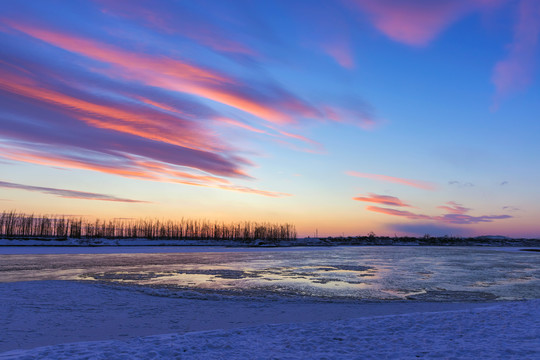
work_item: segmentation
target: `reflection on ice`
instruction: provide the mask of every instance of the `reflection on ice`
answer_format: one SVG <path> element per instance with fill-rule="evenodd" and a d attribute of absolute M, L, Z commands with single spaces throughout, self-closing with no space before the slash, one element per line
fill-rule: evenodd
<path fill-rule="evenodd" d="M 243 270 L 223 269 L 217 269 L 210 266 L 204 266 L 197 269 L 182 269 L 164 272 L 140 272 L 112 271 L 96 273 L 87 273 L 80 275 L 81 279 L 175 289 L 206 290 L 227 290 L 230 294 L 232 289 L 237 289 L 236 293 L 241 294 L 247 291 L 288 293 L 292 295 L 333 297 L 354 297 L 354 290 L 370 287 L 363 277 L 370 277 L 373 283 L 377 271 L 372 267 L 348 265 L 322 265 L 324 266 L 273 267 L 262 269 L 247 269 Z"/>
<path fill-rule="evenodd" d="M 164 295 L 173 292 L 179 297 L 182 293 L 221 294 L 236 296 L 303 296 L 335 300 L 410 300 L 465 301 L 500 299 L 510 300 L 540 297 L 540 258 L 536 252 L 501 251 L 495 248 L 463 247 L 389 247 L 350 247 L 262 250 L 237 249 L 233 252 L 189 252 L 105 254 L 9 255 L 0 256 L 0 281 L 44 280 L 49 279 L 97 281 L 102 283 L 143 287 Z"/>

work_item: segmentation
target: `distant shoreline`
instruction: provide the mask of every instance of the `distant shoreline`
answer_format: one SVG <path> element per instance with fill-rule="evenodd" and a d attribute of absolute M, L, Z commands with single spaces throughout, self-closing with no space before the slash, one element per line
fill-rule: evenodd
<path fill-rule="evenodd" d="M 525 247 L 540 248 L 540 239 L 511 238 L 500 236 L 484 236 L 468 238 L 442 237 L 393 237 L 360 236 L 356 237 L 340 237 L 312 238 L 308 237 L 289 240 L 259 239 L 247 241 L 233 240 L 181 239 L 170 239 L 120 238 L 68 238 L 46 237 L 24 237 L 0 238 L 0 246 L 43 246 L 66 247 L 149 246 L 211 246 L 234 247 L 258 247 L 262 248 L 283 247 L 368 246 L 470 246 L 493 247 Z M 525 249 L 529 251 L 538 251 L 538 249 Z"/>

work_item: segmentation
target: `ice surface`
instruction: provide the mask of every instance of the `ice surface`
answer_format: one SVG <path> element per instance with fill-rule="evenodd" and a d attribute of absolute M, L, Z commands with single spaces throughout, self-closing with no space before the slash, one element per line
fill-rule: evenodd
<path fill-rule="evenodd" d="M 156 253 L 149 249 L 138 248 L 137 253 L 65 254 L 43 254 L 39 248 L 23 255 L 0 254 L 0 359 L 164 359 L 175 358 L 202 359 L 324 359 L 414 359 L 418 358 L 497 359 L 540 359 L 539 253 L 509 251 L 493 248 L 360 248 L 290 249 L 202 249 Z M 510 298 L 533 299 L 519 302 L 499 301 Z M 344 300 L 339 294 L 355 293 Z"/>
<path fill-rule="evenodd" d="M 31 280 L 84 280 L 143 287 L 162 291 L 169 290 L 171 295 L 180 296 L 182 292 L 192 295 L 197 292 L 206 297 L 210 293 L 233 296 L 264 297 L 309 297 L 331 300 L 389 300 L 404 299 L 430 301 L 459 301 L 516 300 L 540 298 L 540 256 L 534 252 L 517 252 L 501 251 L 496 248 L 448 247 L 390 247 L 353 247 L 277 249 L 215 249 L 203 248 L 201 252 L 193 252 L 193 248 L 176 248 L 176 252 L 148 253 L 125 253 L 0 255 L 0 282 Z M 150 251 L 161 251 L 158 247 Z"/>

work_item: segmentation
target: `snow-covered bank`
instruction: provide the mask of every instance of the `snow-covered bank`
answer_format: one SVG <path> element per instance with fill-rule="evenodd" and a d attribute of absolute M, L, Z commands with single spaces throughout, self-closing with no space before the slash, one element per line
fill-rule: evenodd
<path fill-rule="evenodd" d="M 136 238 L 113 239 L 103 238 L 32 238 L 25 239 L 23 238 L 0 238 L 0 246 L 40 246 L 63 247 L 85 247 L 89 246 L 96 247 L 136 246 L 226 246 L 249 246 L 250 244 L 238 241 L 218 240 L 168 240 Z M 259 242 L 253 242 L 252 246 L 261 246 L 266 244 Z M 290 245 L 289 243 L 284 243 L 285 246 Z"/>
<path fill-rule="evenodd" d="M 367 358 L 447 358 L 534 359 L 540 357 L 540 300 L 503 303 L 435 303 L 413 302 L 349 303 L 323 303 L 292 301 L 249 301 L 213 300 L 207 301 L 150 296 L 146 294 L 85 283 L 58 281 L 0 283 L 0 333 L 1 359 L 130 359 L 145 358 L 232 359 Z"/>
<path fill-rule="evenodd" d="M 227 240 L 195 239 L 187 240 L 132 238 L 48 238 L 44 237 L 24 238 L 0 238 L 0 247 L 18 246 L 71 247 L 113 247 L 136 246 L 159 246 L 194 247 L 201 246 L 254 247 L 294 247 L 331 246 L 478 246 L 501 247 L 527 247 L 540 248 L 540 239 L 518 239 L 496 236 L 483 236 L 472 238 L 453 238 L 439 237 L 422 238 L 402 237 L 398 238 L 384 237 L 361 237 L 313 238 L 309 237 L 286 240 Z"/>
<path fill-rule="evenodd" d="M 286 252 L 297 251 L 303 251 L 306 247 L 238 247 L 216 246 L 131 246 L 125 245 L 123 246 L 0 246 L 0 255 L 48 254 L 141 254 L 174 253 L 200 253 L 209 252 L 213 253 L 234 252 L 261 252 L 270 251 L 277 252 L 282 251 Z M 308 249 L 313 250 L 325 250 L 329 247 L 317 247 L 313 246 Z M 510 248 L 514 250 L 520 248 Z"/>

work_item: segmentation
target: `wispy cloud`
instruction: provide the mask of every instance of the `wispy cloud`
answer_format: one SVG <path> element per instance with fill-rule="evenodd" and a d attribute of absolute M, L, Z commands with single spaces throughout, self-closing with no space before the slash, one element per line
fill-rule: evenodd
<path fill-rule="evenodd" d="M 352 29 L 355 25 L 340 7 L 336 3 L 326 2 L 322 2 L 315 6 L 311 3 L 307 2 L 305 3 L 299 2 L 298 16 L 307 19 L 304 27 L 308 27 L 305 32 L 305 37 L 309 37 L 320 49 L 335 61 L 335 63 L 347 70 L 353 69 L 355 65 L 353 42 L 351 37 Z"/>
<path fill-rule="evenodd" d="M 271 124 L 282 126 L 298 123 L 298 119 L 305 118 L 324 119 L 325 115 L 320 109 L 288 91 L 274 84 L 261 82 L 248 82 L 220 71 L 191 63 L 185 60 L 163 56 L 158 57 L 131 51 L 93 39 L 26 24 L 12 22 L 5 20 L 12 28 L 57 47 L 112 66 L 112 68 L 100 69 L 101 73 L 110 77 L 119 77 L 125 80 L 142 82 L 147 85 L 171 91 L 193 95 L 229 106 L 264 120 Z"/>
<path fill-rule="evenodd" d="M 518 211 L 521 210 L 517 207 L 513 206 L 503 206 L 502 208 L 503 210 L 514 211 Z"/>
<path fill-rule="evenodd" d="M 203 187 L 215 188 L 225 190 L 274 197 L 292 196 L 292 194 L 282 192 L 272 191 L 232 184 L 226 179 L 205 174 L 195 174 L 185 171 L 179 171 L 177 167 L 143 158 L 131 156 L 115 156 L 105 160 L 95 161 L 93 154 L 87 156 L 83 153 L 79 153 L 75 158 L 70 155 L 55 154 L 53 147 L 46 155 L 39 153 L 16 150 L 12 147 L 4 148 L 0 147 L 4 156 L 10 159 L 42 165 L 55 167 L 80 169 L 96 171 L 125 177 Z"/>
<path fill-rule="evenodd" d="M 437 187 L 434 183 L 423 181 L 407 179 L 390 176 L 384 175 L 373 174 L 363 173 L 355 171 L 346 171 L 345 173 L 350 176 L 362 178 L 366 178 L 381 181 L 395 183 L 408 186 L 422 189 L 427 190 L 433 190 Z"/>
<path fill-rule="evenodd" d="M 472 209 L 464 207 L 462 205 L 452 201 L 446 203 L 446 205 L 438 206 L 439 209 L 443 209 L 452 214 L 464 214 L 470 210 Z"/>
<path fill-rule="evenodd" d="M 385 195 L 380 195 L 371 193 L 370 192 L 368 196 L 364 196 L 354 197 L 353 200 L 365 202 L 370 202 L 375 203 L 392 206 L 405 207 L 409 207 L 411 206 L 407 204 L 402 202 L 399 198 L 391 196 Z"/>
<path fill-rule="evenodd" d="M 245 155 L 258 153 L 223 135 L 220 126 L 227 125 L 233 128 L 226 133 L 250 131 L 257 140 L 275 141 L 293 149 L 316 153 L 324 152 L 323 145 L 305 135 L 305 127 L 330 122 L 351 123 L 367 130 L 378 122 L 364 101 L 356 100 L 344 106 L 333 101 L 315 101 L 295 88 L 273 80 L 257 64 L 269 54 L 264 50 L 265 40 L 243 30 L 254 27 L 253 23 L 243 24 L 248 17 L 236 17 L 235 11 L 247 11 L 241 6 L 223 6 L 223 15 L 201 13 L 197 6 L 167 2 L 98 2 L 85 4 L 89 21 L 78 24 L 57 22 L 46 11 L 43 17 L 35 15 L 44 12 L 39 3 L 32 4 L 24 15 L 3 16 L 0 36 L 9 43 L 0 63 L 0 145 L 4 150 L 0 156 L 8 159 L 59 167 L 91 170 L 155 181 L 163 181 L 271 196 L 290 196 L 284 192 L 264 190 L 238 184 L 243 179 L 255 181 L 249 174 L 249 168 L 257 165 Z M 128 32 L 110 32 L 110 25 L 120 23 L 128 27 Z M 80 8 L 68 7 L 75 17 Z M 330 108 L 336 116 L 327 117 Z M 144 38 L 135 38 L 133 34 L 143 34 Z"/>
<path fill-rule="evenodd" d="M 294 121 L 291 116 L 281 111 L 277 107 L 265 104 L 262 98 L 257 99 L 253 89 L 250 93 L 236 80 L 228 75 L 180 60 L 162 56 L 158 57 L 134 52 L 81 36 L 77 36 L 43 28 L 6 21 L 13 28 L 26 34 L 60 48 L 95 60 L 113 65 L 114 69 L 101 71 L 106 74 L 123 77 L 124 79 L 142 81 L 148 85 L 195 95 L 228 105 L 271 122 L 281 124 Z"/>
<path fill-rule="evenodd" d="M 376 29 L 392 40 L 412 46 L 424 46 L 428 44 L 447 28 L 454 23 L 471 14 L 488 12 L 508 4 L 509 11 L 513 11 L 516 1 L 506 0 L 458 0 L 446 1 L 412 0 L 407 1 L 395 0 L 342 0 L 351 8 L 359 12 L 360 16 L 365 14 Z M 509 52 L 506 58 L 496 63 L 493 70 L 492 81 L 495 87 L 494 103 L 492 108 L 496 110 L 502 100 L 511 94 L 526 89 L 532 82 L 537 65 L 537 52 L 540 33 L 540 3 L 536 0 L 519 0 L 517 8 L 518 17 L 514 27 L 514 38 L 509 47 Z"/>
<path fill-rule="evenodd" d="M 383 214 L 404 217 L 413 220 L 430 220 L 433 218 L 431 217 L 426 215 L 418 214 L 413 213 L 409 211 L 399 210 L 374 206 L 368 206 L 367 205 L 366 210 L 373 212 L 381 213 Z"/>
<path fill-rule="evenodd" d="M 149 27 L 166 35 L 180 35 L 208 47 L 214 51 L 222 53 L 235 55 L 258 56 L 257 50 L 246 44 L 246 35 L 237 40 L 239 34 L 231 32 L 226 26 L 219 26 L 219 24 L 233 21 L 225 16 L 219 17 L 213 17 L 213 21 L 196 11 L 190 11 L 189 6 L 184 6 L 180 3 L 166 1 L 146 0 L 141 0 L 134 2 L 127 0 L 117 0 L 113 1 L 95 0 L 102 6 L 102 11 L 114 17 L 119 17 L 138 22 L 144 26 Z"/>
<path fill-rule="evenodd" d="M 473 183 L 469 182 L 464 182 L 453 180 L 451 181 L 449 181 L 448 184 L 452 186 L 463 187 L 474 187 L 475 185 Z"/>
<path fill-rule="evenodd" d="M 499 220 L 513 218 L 509 215 L 491 215 L 473 216 L 461 214 L 445 214 L 438 217 L 433 217 L 434 220 L 455 224 L 463 224 L 465 225 L 470 224 L 474 224 L 488 222 L 492 222 L 495 220 Z"/>
<path fill-rule="evenodd" d="M 498 220 L 513 218 L 509 215 L 488 215 L 476 216 L 466 215 L 462 213 L 457 213 L 455 207 L 450 210 L 455 212 L 436 216 L 414 213 L 409 211 L 405 211 L 375 206 L 367 206 L 366 210 L 393 216 L 404 217 L 411 220 L 429 220 L 442 223 L 466 225 L 481 223 L 491 222 Z"/>
<path fill-rule="evenodd" d="M 341 41 L 343 42 L 334 42 L 320 45 L 326 53 L 335 60 L 338 64 L 347 69 L 354 69 L 355 64 L 352 52 L 350 46 L 347 42 Z"/>
<path fill-rule="evenodd" d="M 510 94 L 519 91 L 523 90 L 529 86 L 532 81 L 534 73 L 538 65 L 537 52 L 540 35 L 540 3 L 536 0 L 521 0 L 518 8 L 519 16 L 514 29 L 514 39 L 509 48 L 509 54 L 505 59 L 500 61 L 495 65 L 492 78 L 496 90 L 494 102 L 494 110 L 498 107 L 501 101 Z"/>
<path fill-rule="evenodd" d="M 2 106 L 0 135 L 4 140 L 0 145 L 3 150 L 0 156 L 8 159 L 59 167 L 83 169 L 155 181 L 174 182 L 189 185 L 213 187 L 222 189 L 269 196 L 284 196 L 288 194 L 232 184 L 227 178 L 251 179 L 243 168 L 254 165 L 251 161 L 234 154 L 236 150 L 210 128 L 210 123 L 202 119 L 220 116 L 215 111 L 185 98 L 157 93 L 155 89 L 133 83 L 131 87 L 115 79 L 92 74 L 82 70 L 75 65 L 66 67 L 51 65 L 46 68 L 29 58 L 22 57 L 20 62 L 24 68 L 8 62 L 0 63 L 0 102 Z M 65 41 L 72 47 L 83 47 L 88 44 L 87 51 L 95 51 L 101 57 L 130 62 L 129 57 L 121 58 L 122 52 L 109 52 L 106 46 L 100 49 L 98 45 L 71 37 L 56 36 L 46 33 L 58 41 Z M 175 69 L 188 77 L 211 82 L 213 73 L 186 66 Z M 148 59 L 144 58 L 138 64 L 135 57 L 134 66 L 143 66 Z M 152 65 L 149 59 L 147 65 Z"/>
<path fill-rule="evenodd" d="M 406 1 L 396 0 L 343 0 L 353 7 L 367 13 L 374 26 L 392 40 L 415 46 L 426 45 L 448 26 L 462 17 L 472 12 L 492 8 L 506 1 L 504 0 L 495 0 L 491 1 L 481 0 L 459 0 L 447 1 L 413 0 Z"/>
<path fill-rule="evenodd" d="M 43 193 L 65 198 L 87 200 L 93 200 L 117 202 L 136 203 L 151 203 L 146 201 L 121 198 L 109 195 L 72 190 L 44 187 L 19 184 L 10 182 L 0 181 L 0 187 L 5 188 L 23 190 Z"/>
<path fill-rule="evenodd" d="M 466 225 L 489 222 L 499 220 L 512 218 L 512 216 L 504 214 L 500 215 L 488 215 L 474 216 L 466 214 L 472 209 L 463 206 L 455 201 L 450 201 L 443 205 L 436 207 L 445 211 L 443 215 L 428 215 L 409 211 L 370 205 L 364 208 L 369 211 L 393 216 L 406 218 L 412 220 L 432 221 L 437 223 L 450 224 Z M 353 198 L 354 200 L 370 202 L 391 206 L 405 207 L 411 207 L 396 197 L 371 194 L 368 196 Z M 502 209 L 510 210 L 509 206 Z"/>

